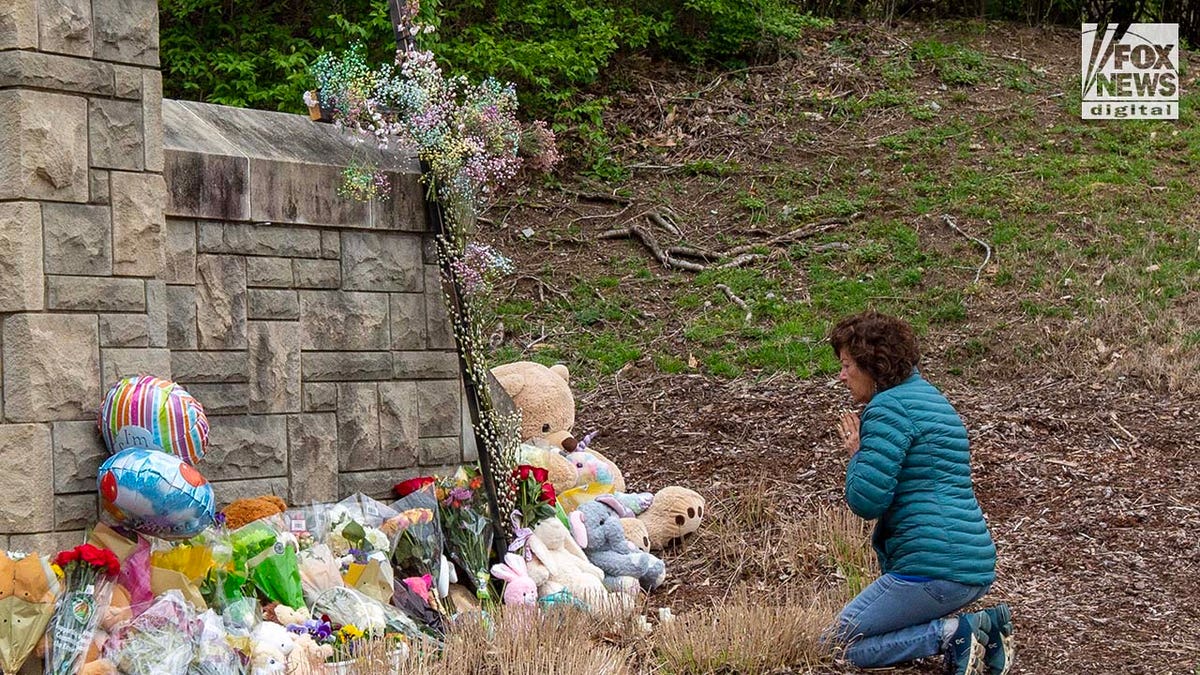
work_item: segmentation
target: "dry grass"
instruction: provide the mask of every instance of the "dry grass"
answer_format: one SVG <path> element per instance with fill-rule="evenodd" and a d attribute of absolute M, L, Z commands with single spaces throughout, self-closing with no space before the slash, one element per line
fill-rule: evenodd
<path fill-rule="evenodd" d="M 439 675 L 629 675 L 640 673 L 672 674 L 806 672 L 831 662 L 833 655 L 821 638 L 842 603 L 875 573 L 863 523 L 844 509 L 818 504 L 788 504 L 786 485 L 763 484 L 724 487 L 728 492 L 713 503 L 711 520 L 686 545 L 703 547 L 711 553 L 702 557 L 711 585 L 729 590 L 723 599 L 672 618 L 651 612 L 645 603 L 626 610 L 586 612 L 570 606 L 540 610 L 506 607 L 486 615 L 464 615 L 451 625 L 442 646 L 412 645 L 402 660 L 384 641 L 368 641 L 357 650 L 360 660 L 310 675 L 383 675 L 405 673 Z"/>
<path fill-rule="evenodd" d="M 712 607 L 691 612 L 658 627 L 653 635 L 655 661 L 663 672 L 684 675 L 699 675 L 713 673 L 762 673 L 810 669 L 830 661 L 832 653 L 819 639 L 830 624 L 838 605 L 825 593 L 786 587 L 780 593 L 768 598 L 759 597 L 755 592 L 743 589 L 731 600 Z"/>
<path fill-rule="evenodd" d="M 712 547 L 707 562 L 712 583 L 732 589 L 722 601 L 663 620 L 642 606 L 627 612 L 588 613 L 570 607 L 533 612 L 522 608 L 504 608 L 486 617 L 464 617 L 452 626 L 441 650 L 413 650 L 397 672 L 448 675 L 547 675 L 663 673 L 673 674 L 803 672 L 829 663 L 833 655 L 820 639 L 857 578 L 865 578 L 873 568 L 862 523 L 843 509 L 821 506 L 782 509 L 779 497 L 767 484 L 744 487 L 715 503 L 711 520 L 688 545 Z M 382 651 L 350 672 L 354 675 L 392 672 Z"/>

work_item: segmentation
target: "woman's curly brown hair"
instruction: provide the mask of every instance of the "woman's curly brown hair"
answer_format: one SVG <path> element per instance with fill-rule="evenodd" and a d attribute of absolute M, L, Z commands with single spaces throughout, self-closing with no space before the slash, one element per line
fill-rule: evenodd
<path fill-rule="evenodd" d="M 903 319 L 871 311 L 867 311 L 841 320 L 831 331 L 829 339 L 836 355 L 840 357 L 844 349 L 858 366 L 873 379 L 880 390 L 897 385 L 909 377 L 920 358 L 920 351 L 916 336 L 911 326 Z"/>

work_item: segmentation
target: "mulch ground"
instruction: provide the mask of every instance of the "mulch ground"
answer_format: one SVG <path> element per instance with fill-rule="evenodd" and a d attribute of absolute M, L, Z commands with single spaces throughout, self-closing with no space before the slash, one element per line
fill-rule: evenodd
<path fill-rule="evenodd" d="M 1011 604 L 1019 636 L 1018 673 L 1193 673 L 1200 664 L 1200 611 L 1196 581 L 1200 572 L 1200 487 L 1196 480 L 1195 406 L 1106 383 L 1101 387 L 1085 381 L 1030 378 L 978 387 L 941 382 L 963 418 L 971 436 L 976 490 L 999 550 L 998 578 L 989 599 Z M 778 378 L 766 382 L 722 381 L 695 375 L 664 375 L 632 369 L 613 377 L 580 399 L 580 428 L 605 430 L 596 443 L 622 467 L 633 490 L 680 484 L 708 493 L 758 485 L 764 478 L 790 484 L 796 495 L 838 501 L 847 460 L 833 431 L 837 413 L 850 403 L 837 381 Z M 679 610 L 711 603 L 726 591 L 710 584 L 704 549 L 688 546 L 667 555 L 670 595 L 656 600 Z"/>

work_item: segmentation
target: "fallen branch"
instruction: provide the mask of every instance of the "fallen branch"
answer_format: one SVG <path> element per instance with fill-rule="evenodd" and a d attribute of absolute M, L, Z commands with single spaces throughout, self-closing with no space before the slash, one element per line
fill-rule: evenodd
<path fill-rule="evenodd" d="M 606 214 L 590 214 L 577 217 L 568 222 L 568 226 L 573 225 L 586 220 L 601 219 L 615 218 L 622 215 L 631 208 L 632 202 L 625 205 L 621 210 L 614 213 Z"/>
<path fill-rule="evenodd" d="M 978 238 L 967 233 L 958 227 L 954 218 L 948 214 L 942 214 L 943 221 L 958 233 L 968 239 L 973 241 L 983 247 L 985 251 L 985 257 L 981 264 L 978 266 L 973 283 L 978 283 L 982 271 L 990 261 L 992 256 L 992 250 L 989 244 Z"/>
<path fill-rule="evenodd" d="M 740 246 L 727 251 L 724 255 L 731 257 L 765 246 L 772 246 L 786 243 L 790 244 L 831 230 L 838 226 L 846 224 L 858 214 L 854 214 L 849 219 L 839 217 L 829 218 L 804 225 L 789 232 L 772 238 L 765 242 Z"/>
<path fill-rule="evenodd" d="M 768 256 L 757 253 L 747 253 L 739 256 L 728 262 L 716 266 L 717 269 L 728 269 L 741 267 L 752 262 L 766 259 Z"/>
<path fill-rule="evenodd" d="M 632 200 L 614 195 L 599 193 L 590 193 L 584 192 L 570 188 L 562 187 L 561 191 L 575 196 L 582 200 L 614 203 L 622 205 L 626 205 L 630 204 Z"/>
<path fill-rule="evenodd" d="M 647 216 L 651 222 L 655 224 L 674 235 L 678 237 L 682 236 L 678 226 L 665 216 L 657 211 L 651 211 Z"/>
<path fill-rule="evenodd" d="M 717 284 L 716 288 L 722 291 L 730 301 L 746 312 L 745 317 L 745 321 L 749 323 L 752 317 L 752 313 L 747 304 L 747 303 L 734 293 L 729 286 L 722 284 Z"/>
<path fill-rule="evenodd" d="M 675 259 L 665 252 L 651 233 L 639 225 L 632 225 L 627 228 L 620 228 L 607 231 L 597 236 L 601 239 L 615 239 L 636 237 L 649 249 L 654 257 L 665 267 L 697 272 L 705 271 L 706 265 Z"/>

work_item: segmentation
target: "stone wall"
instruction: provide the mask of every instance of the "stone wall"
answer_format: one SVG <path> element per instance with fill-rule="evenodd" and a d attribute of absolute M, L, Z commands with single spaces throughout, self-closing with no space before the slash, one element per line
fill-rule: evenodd
<path fill-rule="evenodd" d="M 461 384 L 413 159 L 401 153 L 386 156 L 332 128 L 295 116 L 161 100 L 156 0 L 14 0 L 0 4 L 0 355 L 0 546 L 43 549 L 73 545 L 96 516 L 95 473 L 105 454 L 94 423 L 106 387 L 124 375 L 151 374 L 179 380 L 207 407 L 211 424 L 210 449 L 199 469 L 215 484 L 219 501 L 272 492 L 295 502 L 332 499 L 358 490 L 382 496 L 396 480 L 475 457 L 464 423 Z M 341 168 L 365 160 L 384 162 L 393 177 L 391 199 L 367 204 L 337 197 Z"/>

